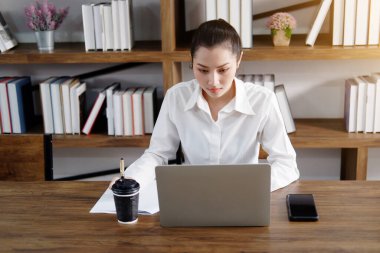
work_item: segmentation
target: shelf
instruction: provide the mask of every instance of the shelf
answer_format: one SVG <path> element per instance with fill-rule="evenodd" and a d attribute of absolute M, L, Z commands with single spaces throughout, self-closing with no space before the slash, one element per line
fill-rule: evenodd
<path fill-rule="evenodd" d="M 85 52 L 84 43 L 55 43 L 55 48 L 53 52 L 43 53 L 39 52 L 35 43 L 30 43 L 20 44 L 15 48 L 9 51 L 0 54 L 0 64 L 62 64 L 85 63 L 114 63 L 137 62 L 161 62 L 163 58 L 160 41 L 137 41 L 132 51 L 109 51 L 105 52 L 101 51 L 93 51 Z"/>
<path fill-rule="evenodd" d="M 345 129 L 345 124 L 343 119 L 298 119 L 296 122 L 296 132 L 289 134 L 290 139 L 294 147 L 299 148 L 348 148 L 371 147 L 380 147 L 380 134 L 366 133 L 368 134 L 358 133 L 348 133 Z"/>
<path fill-rule="evenodd" d="M 107 147 L 145 147 L 145 148 L 149 146 L 150 139 L 150 135 L 139 136 L 127 137 L 117 137 L 111 136 L 104 134 L 92 134 L 90 135 L 53 135 L 53 140 L 52 140 L 54 148 L 63 148 L 67 147 L 74 148 L 72 147 L 84 148 Z"/>
<path fill-rule="evenodd" d="M 358 133 L 349 133 L 345 131 L 344 119 L 296 119 L 296 132 L 289 134 L 290 140 L 295 148 L 347 148 L 370 147 L 380 147 L 380 134 L 366 133 L 368 134 Z M 148 148 L 150 140 L 150 135 L 129 137 L 119 137 L 109 136 L 105 134 L 93 134 L 89 135 L 53 135 L 53 146 L 58 148 L 65 147 L 84 147 L 88 148 L 95 147 L 141 147 Z"/>
<path fill-rule="evenodd" d="M 290 47 L 273 47 L 270 35 L 254 35 L 253 40 L 253 48 L 249 49 L 244 49 L 243 61 L 266 60 L 329 60 L 352 59 L 380 59 L 380 50 L 379 46 L 352 46 L 348 47 L 338 46 L 331 46 L 331 39 L 325 35 L 320 36 L 313 47 L 307 46 L 305 44 L 306 35 L 296 35 L 292 36 Z M 174 52 L 170 53 L 170 58 L 176 62 L 190 62 L 191 60 L 189 49 L 189 45 L 180 44 Z"/>

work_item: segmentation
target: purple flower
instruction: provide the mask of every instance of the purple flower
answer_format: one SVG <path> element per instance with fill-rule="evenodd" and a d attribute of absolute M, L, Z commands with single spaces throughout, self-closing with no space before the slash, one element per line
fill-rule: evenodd
<path fill-rule="evenodd" d="M 61 8 L 57 11 L 55 6 L 53 3 L 49 3 L 48 0 L 44 0 L 41 4 L 40 0 L 36 0 L 35 3 L 31 3 L 29 6 L 25 7 L 26 23 L 29 28 L 35 31 L 39 31 L 56 30 L 64 20 L 68 13 L 69 7 Z"/>

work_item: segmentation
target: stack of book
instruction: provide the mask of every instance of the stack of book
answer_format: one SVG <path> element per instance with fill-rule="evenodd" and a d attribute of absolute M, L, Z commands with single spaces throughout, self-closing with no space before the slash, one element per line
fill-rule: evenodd
<path fill-rule="evenodd" d="M 287 95 L 286 93 L 284 84 L 279 84 L 275 85 L 275 74 L 245 74 L 243 75 L 239 75 L 237 78 L 246 82 L 250 82 L 256 85 L 259 85 L 267 88 L 275 93 L 280 110 L 285 126 L 287 133 L 291 133 L 296 131 L 296 128 L 293 116 L 291 110 Z"/>
<path fill-rule="evenodd" d="M 148 133 L 152 133 L 154 124 L 158 113 L 156 90 L 154 87 L 145 88 L 141 87 L 137 88 L 133 88 L 121 89 L 120 83 L 116 82 L 102 89 L 97 89 L 89 90 L 88 93 L 89 100 L 93 100 L 87 119 L 83 127 L 82 132 L 86 134 L 90 134 L 94 127 L 101 125 L 107 125 L 107 129 L 108 135 L 121 136 L 128 136 L 143 135 Z"/>
<path fill-rule="evenodd" d="M 334 0 L 333 10 L 332 45 L 352 46 L 357 45 L 379 45 L 380 21 L 380 1 L 376 0 Z M 311 28 L 306 39 L 306 45 L 313 46 L 320 30 L 329 10 L 332 5 L 332 0 L 322 0 Z"/>
<path fill-rule="evenodd" d="M 235 29 L 241 37 L 242 44 L 243 48 L 252 48 L 252 0 L 200 0 L 196 1 L 185 1 L 186 21 L 187 30 L 196 29 L 199 24 L 205 21 L 217 19 L 222 19 L 230 23 Z"/>
<path fill-rule="evenodd" d="M 33 100 L 31 80 L 27 75 L 23 77 L 0 77 L 0 133 L 26 133 L 34 125 L 35 121 L 35 117 L 33 104 Z"/>
<path fill-rule="evenodd" d="M 82 4 L 82 13 L 85 47 L 86 51 L 97 50 L 101 50 L 106 51 L 111 50 L 131 50 L 134 42 L 133 37 L 132 12 L 132 0 L 112 0 L 111 2 L 101 3 Z"/>
<path fill-rule="evenodd" d="M 0 12 L 0 52 L 4 52 L 14 47 L 18 44 L 16 40 L 10 30 L 8 25 Z"/>
<path fill-rule="evenodd" d="M 380 73 L 375 73 L 371 75 L 361 76 L 348 79 L 345 80 L 345 96 L 344 117 L 347 131 L 350 132 L 376 133 L 380 132 Z"/>
<path fill-rule="evenodd" d="M 66 76 L 62 77 L 58 77 L 50 77 L 39 84 L 40 88 L 40 93 L 44 126 L 44 132 L 51 134 L 80 134 L 81 121 L 83 123 L 83 111 L 85 100 L 86 83 L 82 82 L 78 79 Z"/>

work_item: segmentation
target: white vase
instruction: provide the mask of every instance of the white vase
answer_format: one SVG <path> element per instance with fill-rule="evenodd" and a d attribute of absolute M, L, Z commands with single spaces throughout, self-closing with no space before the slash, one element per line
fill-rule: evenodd
<path fill-rule="evenodd" d="M 38 47 L 39 50 L 41 51 L 50 52 L 54 50 L 54 32 L 53 30 L 51 31 L 35 31 L 36 39 Z"/>

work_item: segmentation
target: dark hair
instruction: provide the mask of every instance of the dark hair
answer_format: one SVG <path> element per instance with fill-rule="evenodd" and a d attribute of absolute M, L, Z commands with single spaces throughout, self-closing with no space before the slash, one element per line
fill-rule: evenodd
<path fill-rule="evenodd" d="M 218 19 L 216 20 L 212 20 L 202 23 L 195 32 L 192 39 L 191 50 L 191 56 L 193 61 L 196 51 L 201 47 L 211 48 L 215 46 L 224 44 L 226 47 L 230 47 L 232 53 L 240 57 L 242 50 L 241 41 L 240 37 L 234 28 L 229 23 L 222 19 Z"/>

